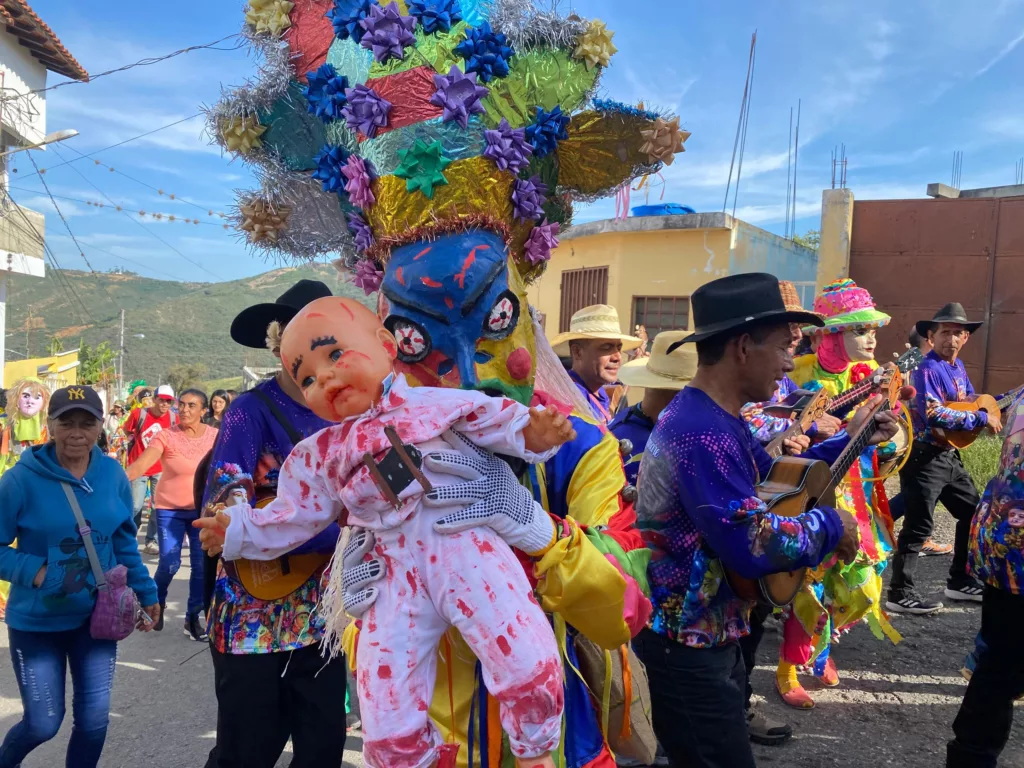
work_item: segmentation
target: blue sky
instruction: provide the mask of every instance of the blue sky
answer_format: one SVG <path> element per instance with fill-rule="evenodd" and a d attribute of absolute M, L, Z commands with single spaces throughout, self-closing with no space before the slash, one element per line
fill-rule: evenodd
<path fill-rule="evenodd" d="M 822 189 L 830 185 L 832 148 L 845 142 L 849 161 L 848 184 L 858 199 L 922 197 L 928 182 L 949 182 L 953 150 L 963 150 L 963 188 L 1014 183 L 1014 163 L 1024 152 L 1024 0 L 982 0 L 971 9 L 953 0 L 875 1 L 735 0 L 725 3 L 632 4 L 616 0 L 577 0 L 561 9 L 606 20 L 620 50 L 602 80 L 603 96 L 674 111 L 692 133 L 685 152 L 664 174 L 664 200 L 686 204 L 700 211 L 721 210 L 752 32 L 758 31 L 757 64 L 737 216 L 777 233 L 784 229 L 789 109 L 803 99 L 797 203 L 797 232 L 817 227 Z M 273 267 L 252 254 L 207 211 L 227 211 L 237 189 L 252 185 L 248 169 L 207 142 L 201 117 L 98 155 L 96 159 L 149 185 L 195 204 L 173 200 L 89 160 L 46 171 L 52 193 L 79 200 L 104 200 L 95 187 L 124 207 L 200 219 L 201 225 L 136 220 L 116 212 L 58 199 L 58 203 L 95 270 L 121 266 L 148 276 L 200 281 L 235 279 Z M 216 100 L 222 84 L 237 85 L 256 70 L 244 51 L 197 51 L 157 64 L 49 92 L 48 129 L 76 128 L 80 135 L 67 143 L 85 154 L 188 116 Z M 241 4 L 227 0 L 182 0 L 172 5 L 121 0 L 78 4 L 67 0 L 32 0 L 32 5 L 89 72 L 94 73 L 235 33 L 243 20 Z M 47 213 L 47 239 L 64 268 L 86 266 L 46 197 L 29 161 L 21 156 L 11 177 L 11 194 L 19 203 Z M 607 199 L 578 210 L 577 222 L 613 216 L 615 203 Z M 56 151 L 32 153 L 41 167 L 78 156 L 59 144 Z M 644 17 L 629 14 L 633 7 L 650 9 Z M 662 190 L 656 187 L 649 197 L 657 203 Z M 633 204 L 643 203 L 643 193 L 633 193 Z M 201 266 L 182 259 L 167 243 Z"/>

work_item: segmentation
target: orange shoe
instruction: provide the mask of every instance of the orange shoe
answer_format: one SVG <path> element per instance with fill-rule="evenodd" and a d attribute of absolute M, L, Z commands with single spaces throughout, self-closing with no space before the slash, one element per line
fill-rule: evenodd
<path fill-rule="evenodd" d="M 813 709 L 816 704 L 799 682 L 797 678 L 797 670 L 795 665 L 780 660 L 776 675 L 776 688 L 784 703 L 794 708 L 805 710 Z"/>
<path fill-rule="evenodd" d="M 839 685 L 840 681 L 835 663 L 831 657 L 827 659 L 825 668 L 822 674 L 815 676 L 821 684 L 827 687 L 835 687 Z"/>

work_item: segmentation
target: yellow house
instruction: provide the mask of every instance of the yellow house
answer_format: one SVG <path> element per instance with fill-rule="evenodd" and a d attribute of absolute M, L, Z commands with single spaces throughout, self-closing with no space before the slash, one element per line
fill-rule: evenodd
<path fill-rule="evenodd" d="M 6 362 L 4 366 L 4 382 L 9 387 L 21 378 L 32 377 L 40 379 L 51 392 L 57 389 L 78 383 L 79 349 L 69 351 L 46 357 L 26 359 Z"/>
<path fill-rule="evenodd" d="M 631 332 L 636 325 L 644 324 L 651 339 L 660 331 L 691 328 L 689 296 L 707 281 L 729 274 L 745 272 L 768 272 L 796 283 L 805 307 L 813 303 L 817 266 L 817 252 L 723 213 L 697 213 L 681 215 L 638 217 L 597 221 L 573 226 L 563 233 L 543 277 L 529 289 L 529 300 L 541 314 L 546 334 L 550 337 L 568 329 L 571 315 L 582 307 L 600 303 L 616 306 L 625 332 Z"/>

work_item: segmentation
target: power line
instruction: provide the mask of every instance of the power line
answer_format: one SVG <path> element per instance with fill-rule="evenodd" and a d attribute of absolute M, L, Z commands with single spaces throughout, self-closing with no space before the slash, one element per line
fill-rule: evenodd
<path fill-rule="evenodd" d="M 122 210 L 121 213 L 127 218 L 181 257 L 181 258 L 197 267 L 218 280 L 224 279 L 206 268 L 198 262 L 186 256 L 173 246 L 132 216 Z M 117 206 L 111 199 L 111 198 L 76 168 L 71 168 L 87 183 L 95 189 L 106 199 L 113 205 Z"/>
<path fill-rule="evenodd" d="M 89 153 L 83 154 L 79 157 L 59 164 L 50 168 L 43 168 L 44 172 L 85 159 L 136 140 L 153 134 L 204 115 L 202 111 L 168 124 L 138 135 L 129 138 L 114 144 Z M 18 178 L 27 179 L 39 174 L 39 172 Z"/>
<path fill-rule="evenodd" d="M 44 250 L 44 257 L 49 259 L 51 267 L 55 272 L 55 280 L 64 293 L 70 308 L 78 314 L 81 321 L 86 324 L 86 315 L 95 323 L 97 322 L 68 279 L 52 251 L 46 243 L 44 237 L 28 217 L 20 204 L 13 200 L 7 190 L 0 186 L 0 190 L 4 194 L 6 201 L 12 204 L 32 231 L 31 233 L 10 219 L 9 223 L 17 227 L 24 233 L 34 237 Z M 75 304 L 76 300 L 82 309 L 76 309 Z"/>
<path fill-rule="evenodd" d="M 222 48 L 215 48 L 218 44 L 230 39 L 240 37 L 240 33 L 235 33 L 209 43 L 191 46 L 157 57 L 147 57 L 136 62 L 89 76 L 85 81 L 70 80 L 40 89 L 33 90 L 17 96 L 24 97 L 45 92 L 69 85 L 89 83 L 106 76 L 141 66 L 149 66 L 192 51 L 203 49 L 228 51 L 237 50 L 245 45 L 244 39 L 238 41 L 234 46 Z"/>
<path fill-rule="evenodd" d="M 90 271 L 95 273 L 95 271 L 85 255 L 83 250 L 58 205 L 56 200 L 50 191 L 45 179 L 41 175 L 40 179 L 45 191 L 64 226 Z M 37 168 L 36 163 L 34 158 L 30 157 L 30 160 L 34 168 Z"/>

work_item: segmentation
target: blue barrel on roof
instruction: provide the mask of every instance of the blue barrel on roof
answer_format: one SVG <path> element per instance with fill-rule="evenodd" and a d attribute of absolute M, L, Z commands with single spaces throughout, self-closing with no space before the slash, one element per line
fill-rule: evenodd
<path fill-rule="evenodd" d="M 632 215 L 637 217 L 693 214 L 697 212 L 691 207 L 675 203 L 663 203 L 665 204 L 633 206 L 631 210 Z"/>

